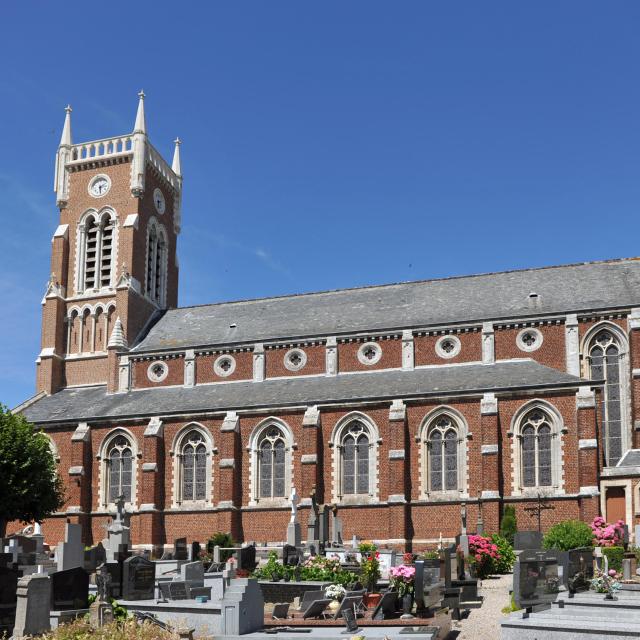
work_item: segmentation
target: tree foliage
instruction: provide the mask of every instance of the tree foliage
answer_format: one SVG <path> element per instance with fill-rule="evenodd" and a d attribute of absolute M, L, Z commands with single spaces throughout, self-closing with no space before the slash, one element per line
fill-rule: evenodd
<path fill-rule="evenodd" d="M 0 493 L 0 537 L 4 536 L 7 523 L 16 520 L 24 522 L 41 521 L 59 509 L 64 504 L 64 493 L 61 480 L 57 472 L 55 460 L 47 437 L 41 432 L 37 432 L 32 424 L 21 415 L 14 415 L 5 407 L 0 404 Z"/>
<path fill-rule="evenodd" d="M 514 542 L 514 536 L 517 531 L 517 524 L 515 507 L 511 505 L 506 505 L 504 509 L 503 515 L 500 527 L 500 535 L 508 541 L 511 546 Z"/>

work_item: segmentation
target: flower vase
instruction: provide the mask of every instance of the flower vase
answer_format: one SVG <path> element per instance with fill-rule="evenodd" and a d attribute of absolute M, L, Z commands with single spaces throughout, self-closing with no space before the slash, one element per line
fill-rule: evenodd
<path fill-rule="evenodd" d="M 327 608 L 334 614 L 340 607 L 340 603 L 339 601 L 334 599 L 329 603 Z"/>
<path fill-rule="evenodd" d="M 409 618 L 413 618 L 412 612 L 413 606 L 413 594 L 409 593 L 403 595 L 401 600 L 403 613 L 401 617 L 404 619 Z"/>

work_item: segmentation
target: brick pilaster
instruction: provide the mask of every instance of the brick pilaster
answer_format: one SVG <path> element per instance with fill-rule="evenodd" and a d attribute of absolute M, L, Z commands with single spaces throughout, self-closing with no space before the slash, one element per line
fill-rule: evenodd
<path fill-rule="evenodd" d="M 597 407 L 596 396 L 593 390 L 583 386 L 576 394 L 576 420 L 579 452 L 578 453 L 578 470 L 581 519 L 588 521 L 592 520 L 599 512 L 598 453 L 597 430 Z"/>
<path fill-rule="evenodd" d="M 491 393 L 485 393 L 481 401 L 481 432 L 480 436 L 481 472 L 480 483 L 475 486 L 480 486 L 483 500 L 496 500 L 500 498 L 501 491 L 500 482 L 500 455 L 501 451 L 498 412 L 498 401 L 495 395 Z"/>
<path fill-rule="evenodd" d="M 89 425 L 81 421 L 71 437 L 71 465 L 68 470 L 68 479 L 66 485 L 67 496 L 66 508 L 67 514 L 71 521 L 82 525 L 82 536 L 85 544 L 92 544 L 92 535 L 90 523 L 90 514 L 92 507 L 92 493 L 91 489 L 92 465 L 91 432 Z"/>
<path fill-rule="evenodd" d="M 408 474 L 409 464 L 408 455 L 406 406 L 402 400 L 394 400 L 389 410 L 386 455 L 388 459 L 388 494 L 386 498 L 389 505 L 387 513 L 388 531 L 388 538 L 395 540 L 408 540 L 407 529 L 409 513 L 407 497 L 408 493 Z M 380 468 L 383 469 L 387 460 L 380 460 Z M 386 496 L 380 496 L 382 500 Z"/>
<path fill-rule="evenodd" d="M 322 464 L 322 457 L 319 453 L 320 429 L 321 419 L 320 412 L 316 406 L 306 408 L 302 424 L 302 430 L 300 446 L 301 476 L 300 488 L 299 493 L 304 499 L 310 496 L 312 490 L 315 486 L 317 495 L 323 495 Z"/>
<path fill-rule="evenodd" d="M 219 477 L 217 499 L 220 515 L 219 522 L 223 530 L 230 531 L 236 540 L 242 539 L 240 511 L 241 503 L 242 455 L 240 429 L 240 420 L 235 412 L 228 412 L 221 426 L 219 441 L 219 456 L 218 460 L 219 470 Z"/>
<path fill-rule="evenodd" d="M 163 528 L 162 511 L 165 505 L 164 492 L 164 431 L 162 421 L 158 418 L 152 418 L 145 430 L 143 436 L 143 446 L 141 470 L 141 480 L 138 498 L 140 514 L 140 538 L 148 544 L 157 545 L 163 544 L 165 536 Z"/>

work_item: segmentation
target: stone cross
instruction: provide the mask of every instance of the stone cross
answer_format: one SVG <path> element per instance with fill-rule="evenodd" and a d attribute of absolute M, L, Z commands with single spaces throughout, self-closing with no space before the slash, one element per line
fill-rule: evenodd
<path fill-rule="evenodd" d="M 291 516 L 290 523 L 297 523 L 297 505 L 300 499 L 294 486 L 291 491 L 290 499 L 291 503 Z"/>
<path fill-rule="evenodd" d="M 466 504 L 463 502 L 461 506 L 461 516 L 462 524 L 461 533 L 466 535 L 467 531 L 467 515 Z"/>
<path fill-rule="evenodd" d="M 100 600 L 109 601 L 111 576 L 105 564 L 103 564 L 97 569 L 96 576 L 96 582 L 98 598 Z"/>

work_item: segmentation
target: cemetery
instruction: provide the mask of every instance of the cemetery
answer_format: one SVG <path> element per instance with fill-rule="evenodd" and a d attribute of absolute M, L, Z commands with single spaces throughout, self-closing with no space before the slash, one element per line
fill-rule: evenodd
<path fill-rule="evenodd" d="M 431 639 L 455 638 L 465 629 L 469 637 L 491 637 L 473 631 L 484 604 L 483 586 L 495 573 L 512 574 L 512 594 L 504 594 L 506 608 L 495 622 L 499 637 L 509 639 L 640 637 L 640 574 L 637 551 L 629 545 L 629 530 L 621 521 L 610 525 L 598 516 L 590 525 L 576 521 L 561 522 L 546 532 L 503 530 L 501 535 L 485 536 L 481 520 L 474 534 L 467 532 L 466 505 L 462 505 L 460 534 L 453 540 L 440 539 L 436 547 L 413 553 L 379 546 L 373 540 L 343 540 L 338 508 L 315 504 L 304 537 L 297 516 L 297 494 L 291 493 L 291 518 L 281 543 L 232 542 L 226 535 L 205 543 L 179 538 L 158 557 L 130 544 L 129 518 L 121 499 L 104 541 L 85 549 L 78 525 L 67 521 L 64 539 L 54 546 L 46 543 L 37 523 L 4 540 L 0 557 L 0 631 L 16 639 L 35 636 L 56 638 L 56 631 L 66 625 L 67 633 L 106 630 L 114 625 L 134 638 L 138 632 L 159 638 L 264 638 L 275 634 L 281 638 L 297 638 L 301 633 L 316 638 L 400 638 L 407 635 Z M 226 540 L 226 546 L 211 543 Z"/>

